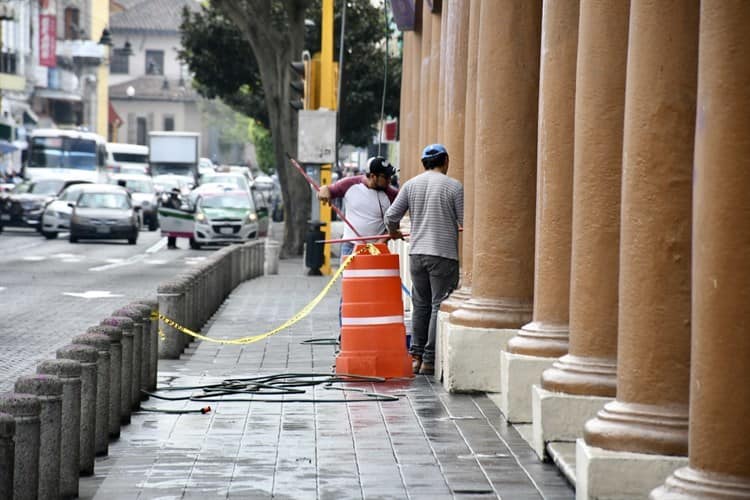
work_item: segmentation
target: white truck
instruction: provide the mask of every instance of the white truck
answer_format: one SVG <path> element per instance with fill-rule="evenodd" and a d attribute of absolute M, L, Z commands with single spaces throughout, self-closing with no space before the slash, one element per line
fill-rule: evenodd
<path fill-rule="evenodd" d="M 200 134 L 192 132 L 149 132 L 149 167 L 151 175 L 155 177 L 160 175 L 171 174 L 188 177 L 193 185 L 197 185 L 199 181 L 199 152 Z"/>

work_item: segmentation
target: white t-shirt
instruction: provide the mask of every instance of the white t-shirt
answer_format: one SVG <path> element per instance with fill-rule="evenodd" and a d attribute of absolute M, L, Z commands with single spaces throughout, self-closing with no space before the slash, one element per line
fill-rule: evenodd
<path fill-rule="evenodd" d="M 357 230 L 361 236 L 374 236 L 386 233 L 384 218 L 385 213 L 390 206 L 397 193 L 396 189 L 390 186 L 384 191 L 369 188 L 366 184 L 367 180 L 365 176 L 358 176 L 344 179 L 330 186 L 330 191 L 333 198 L 343 197 L 345 205 L 345 214 L 347 219 Z M 357 236 L 347 224 L 344 224 L 343 238 L 352 238 Z"/>

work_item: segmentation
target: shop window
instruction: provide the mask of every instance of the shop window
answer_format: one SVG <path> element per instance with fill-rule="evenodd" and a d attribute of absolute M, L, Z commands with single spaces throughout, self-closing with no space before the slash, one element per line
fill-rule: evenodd
<path fill-rule="evenodd" d="M 80 13 L 79 9 L 72 7 L 67 7 L 64 12 L 64 29 L 65 39 L 70 40 L 75 40 L 81 38 L 82 34 L 82 31 L 80 27 Z"/>
<path fill-rule="evenodd" d="M 164 119 L 164 123 L 163 130 L 166 131 L 174 131 L 175 129 L 174 117 L 172 116 L 165 116 Z"/>

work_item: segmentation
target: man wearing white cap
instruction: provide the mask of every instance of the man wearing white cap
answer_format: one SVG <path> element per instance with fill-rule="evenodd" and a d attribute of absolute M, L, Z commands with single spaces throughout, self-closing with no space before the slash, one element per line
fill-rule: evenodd
<path fill-rule="evenodd" d="M 391 207 L 385 212 L 385 220 L 390 236 L 395 239 L 403 238 L 398 225 L 408 209 L 410 216 L 410 267 L 412 282 L 412 332 L 410 352 L 412 356 L 414 373 L 430 375 L 434 373 L 437 314 L 441 304 L 457 286 L 459 275 L 458 246 L 458 232 L 463 223 L 464 199 L 463 187 L 460 182 L 446 175 L 449 165 L 448 153 L 442 144 L 433 144 L 424 148 L 421 160 L 426 171 L 404 183 Z"/>

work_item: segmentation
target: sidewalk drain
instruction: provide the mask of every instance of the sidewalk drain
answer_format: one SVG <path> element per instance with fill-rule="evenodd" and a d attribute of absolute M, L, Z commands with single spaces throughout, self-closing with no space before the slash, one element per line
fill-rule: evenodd
<path fill-rule="evenodd" d="M 446 417 L 442 417 L 436 420 L 441 421 L 464 420 L 474 420 L 478 419 L 478 417 L 472 416 L 450 416 Z"/>
<path fill-rule="evenodd" d="M 461 494 L 482 495 L 495 495 L 495 492 L 493 490 L 485 489 L 452 489 L 451 491 L 455 494 Z"/>

